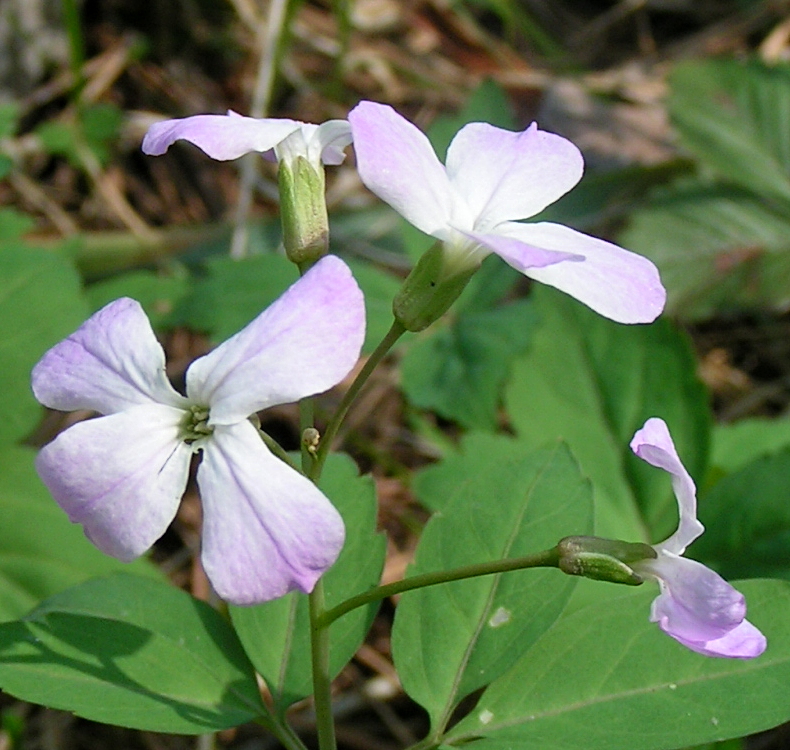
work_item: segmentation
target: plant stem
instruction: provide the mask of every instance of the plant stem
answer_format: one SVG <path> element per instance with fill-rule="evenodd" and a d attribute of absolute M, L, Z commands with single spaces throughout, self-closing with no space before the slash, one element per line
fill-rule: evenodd
<path fill-rule="evenodd" d="M 398 321 L 394 321 L 388 332 L 370 356 L 344 396 L 337 410 L 330 421 L 323 435 L 314 460 L 310 476 L 315 482 L 319 477 L 333 440 L 337 433 L 350 406 L 353 402 L 373 371 L 400 337 L 406 330 Z"/>
<path fill-rule="evenodd" d="M 327 627 L 336 620 L 354 609 L 399 593 L 411 590 L 464 579 L 523 569 L 542 567 L 558 567 L 559 559 L 558 548 L 554 548 L 520 558 L 512 558 L 469 565 L 446 571 L 437 571 L 414 576 L 386 585 L 380 586 L 346 600 L 323 614 L 320 624 Z"/>
<path fill-rule="evenodd" d="M 323 623 L 325 608 L 323 580 L 319 580 L 309 597 L 309 604 L 311 635 L 311 656 L 317 732 L 320 750 L 336 750 L 336 744 L 331 701 L 331 680 L 329 672 L 329 633 L 328 624 Z"/>

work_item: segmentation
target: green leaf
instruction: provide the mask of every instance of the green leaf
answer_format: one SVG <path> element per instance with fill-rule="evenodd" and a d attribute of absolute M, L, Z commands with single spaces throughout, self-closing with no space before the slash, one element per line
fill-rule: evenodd
<path fill-rule="evenodd" d="M 143 559 L 128 564 L 122 563 L 102 553 L 85 538 L 79 526 L 74 525 L 52 499 L 36 473 L 34 466 L 35 451 L 26 447 L 4 446 L 0 452 L 0 516 L 4 520 L 0 525 L 0 621 L 18 618 L 43 599 L 91 577 L 125 569 L 144 576 L 159 577 L 158 570 Z"/>
<path fill-rule="evenodd" d="M 706 318 L 718 312 L 736 309 L 770 306 L 784 311 L 790 303 L 790 216 L 777 212 L 761 198 L 736 188 L 685 182 L 657 196 L 649 206 L 633 213 L 626 229 L 618 238 L 624 246 L 649 258 L 658 266 L 668 293 L 667 312 L 688 319 Z"/>
<path fill-rule="evenodd" d="M 222 341 L 239 331 L 266 308 L 298 278 L 298 268 L 283 256 L 269 253 L 238 260 L 227 257 L 213 258 L 206 263 L 206 277 L 195 283 L 191 291 L 178 305 L 173 317 L 176 322 L 207 333 L 216 341 Z"/>
<path fill-rule="evenodd" d="M 392 639 L 393 655 L 405 691 L 428 711 L 434 733 L 442 730 L 459 701 L 501 674 L 554 623 L 572 593 L 577 580 L 552 569 L 534 569 L 463 580 L 404 593 L 397 609 Z M 464 445 L 460 454 L 447 460 L 440 469 L 434 469 L 434 491 L 444 492 L 449 498 L 442 511 L 431 518 L 421 537 L 411 575 L 529 554 L 552 548 L 564 535 L 589 533 L 592 526 L 591 489 L 564 445 L 531 453 L 523 446 L 513 445 L 501 453 L 502 440 L 478 436 Z"/>
<path fill-rule="evenodd" d="M 299 593 L 291 593 L 285 597 L 254 607 L 230 607 L 231 617 L 244 646 L 257 671 L 264 677 L 279 711 L 312 693 L 312 679 L 308 597 Z M 324 577 L 326 604 L 328 609 L 355 595 L 364 592 L 379 583 L 386 550 L 385 536 L 375 533 L 377 509 L 375 488 L 371 477 L 359 477 L 353 460 L 341 454 L 331 454 L 325 466 L 320 487 L 340 511 L 346 525 L 346 542 L 338 560 Z M 330 626 L 330 672 L 333 678 L 356 653 L 368 631 L 378 605 L 356 609 Z"/>
<path fill-rule="evenodd" d="M 474 739 L 477 750 L 634 750 L 665 750 L 741 736 L 766 729 L 790 719 L 790 708 L 784 691 L 776 688 L 790 682 L 790 622 L 786 616 L 790 602 L 790 584 L 776 581 L 748 581 L 738 585 L 749 601 L 749 619 L 767 635 L 769 646 L 765 654 L 754 660 L 712 658 L 693 653 L 662 633 L 656 625 L 648 621 L 650 601 L 658 593 L 655 588 L 593 605 L 564 617 L 527 652 L 514 667 L 483 694 L 473 712 L 450 731 L 447 739 L 454 747 Z"/>
<path fill-rule="evenodd" d="M 110 153 L 108 145 L 117 138 L 123 123 L 124 116 L 122 110 L 110 103 L 99 103 L 84 109 L 81 113 L 81 120 L 82 134 L 87 144 L 94 152 L 99 160 L 104 164 L 108 161 Z"/>
<path fill-rule="evenodd" d="M 665 318 L 649 326 L 625 326 L 606 320 L 570 298 L 546 287 L 535 288 L 538 310 L 543 319 L 536 332 L 531 350 L 517 361 L 506 394 L 507 410 L 518 436 L 534 447 L 558 438 L 566 441 L 595 488 L 596 535 L 630 541 L 658 541 L 673 532 L 677 523 L 677 507 L 668 476 L 633 456 L 628 443 L 647 418 L 658 415 L 667 422 L 682 460 L 693 477 L 703 477 L 711 422 L 705 390 L 695 375 L 695 361 L 687 340 Z"/>
<path fill-rule="evenodd" d="M 699 516 L 707 530 L 691 548 L 691 553 L 717 569 L 725 577 L 790 576 L 790 503 L 787 498 L 790 484 L 790 450 L 784 450 L 776 454 L 756 459 L 738 471 L 723 478 L 700 499 Z"/>
<path fill-rule="evenodd" d="M 728 424 L 718 424 L 714 426 L 710 462 L 712 468 L 727 473 L 731 473 L 742 468 L 755 459 L 790 447 L 790 419 L 784 418 L 777 419 L 751 418 Z"/>
<path fill-rule="evenodd" d="M 378 269 L 372 264 L 360 261 L 348 261 L 349 266 L 365 297 L 366 319 L 366 333 L 362 351 L 364 355 L 371 353 L 386 335 L 394 321 L 392 309 L 392 303 L 395 296 L 400 289 L 401 283 L 395 276 Z"/>
<path fill-rule="evenodd" d="M 4 207 L 0 209 L 0 242 L 4 242 L 21 238 L 25 234 L 35 226 L 35 221 L 28 215 L 10 207 Z"/>
<path fill-rule="evenodd" d="M 86 295 L 94 312 L 110 302 L 121 297 L 131 297 L 141 303 L 154 328 L 162 328 L 171 327 L 173 314 L 190 287 L 190 280 L 184 273 L 166 274 L 143 270 L 120 274 L 110 279 L 89 285 L 86 290 Z"/>
<path fill-rule="evenodd" d="M 17 130 L 20 112 L 20 108 L 18 104 L 14 102 L 5 102 L 0 104 L 0 140 L 14 136 Z"/>
<path fill-rule="evenodd" d="M 727 181 L 768 198 L 790 205 L 790 153 L 786 136 L 790 129 L 790 66 L 785 63 L 769 66 L 755 59 L 747 61 L 727 60 L 713 60 L 686 62 L 676 66 L 670 78 L 671 92 L 668 103 L 670 115 L 686 146 L 707 165 Z"/>
<path fill-rule="evenodd" d="M 23 620 L 0 625 L 0 687 L 17 698 L 76 713 L 92 720 L 145 730 L 192 734 L 216 731 L 260 718 L 264 712 L 253 670 L 229 624 L 208 605 L 167 584 L 121 573 L 109 577 L 88 581 L 46 601 Z"/>
<path fill-rule="evenodd" d="M 41 409 L 30 392 L 29 378 L 31 369 L 46 350 L 77 328 L 87 316 L 87 307 L 80 291 L 80 281 L 71 263 L 58 254 L 22 245 L 10 244 L 0 250 L 0 355 L 3 365 L 0 369 L 0 393 L 4 394 L 0 408 L 0 443 L 16 442 L 24 437 L 33 429 L 41 414 Z"/>
<path fill-rule="evenodd" d="M 535 315 L 530 302 L 522 300 L 497 308 L 480 312 L 462 312 L 446 326 L 433 326 L 410 346 L 402 364 L 402 388 L 412 403 L 420 408 L 429 409 L 468 428 L 496 429 L 502 390 L 515 357 L 527 348 L 535 322 Z"/>

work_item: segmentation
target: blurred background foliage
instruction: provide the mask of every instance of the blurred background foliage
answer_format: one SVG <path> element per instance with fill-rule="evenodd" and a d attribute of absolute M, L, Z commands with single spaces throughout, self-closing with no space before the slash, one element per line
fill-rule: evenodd
<path fill-rule="evenodd" d="M 790 576 L 790 419 L 790 3 L 785 0 L 227 0 L 1 0 L 0 21 L 0 383 L 5 397 L 0 407 L 0 617 L 11 620 L 63 587 L 119 566 L 92 549 L 52 503 L 33 472 L 33 450 L 64 426 L 64 416 L 42 413 L 29 392 L 28 373 L 39 356 L 90 313 L 120 295 L 134 296 L 146 307 L 167 351 L 169 372 L 176 384 L 191 360 L 250 320 L 296 278 L 280 251 L 275 171 L 260 159 L 218 164 L 186 144 L 159 158 L 144 157 L 139 146 L 147 127 L 158 119 L 225 110 L 314 121 L 344 116 L 360 98 L 389 102 L 427 131 L 441 155 L 459 126 L 475 119 L 518 130 L 533 121 L 576 142 L 584 153 L 588 169 L 578 188 L 539 217 L 613 239 L 656 262 L 669 293 L 666 319 L 652 327 L 616 327 L 547 289 L 534 294 L 525 278 L 489 258 L 446 321 L 402 342 L 352 411 L 343 435 L 345 447 L 377 483 L 380 525 L 390 533 L 385 581 L 401 577 L 437 494 L 428 465 L 457 455 L 466 433 L 502 433 L 535 447 L 561 436 L 595 485 L 599 530 L 660 539 L 673 529 L 675 508 L 668 486 L 627 454 L 628 438 L 648 415 L 666 417 L 701 492 L 700 514 L 709 531 L 690 552 L 728 577 Z M 349 261 L 367 297 L 369 353 L 389 326 L 391 298 L 414 260 L 431 243 L 363 190 L 350 157 L 327 175 L 333 249 Z M 365 646 L 338 680 L 352 724 L 339 726 L 343 747 L 397 747 L 418 735 L 423 716 L 404 699 L 391 669 L 386 609 Z M 184 741 L 96 726 L 0 696 L 0 747 L 192 747 Z M 136 572 L 169 579 L 205 598 L 209 588 L 194 558 L 200 525 L 197 497 L 189 492 L 173 528 Z M 283 407 L 263 415 L 267 430 L 291 449 L 299 438 L 295 410 Z M 718 744 L 718 748 L 784 748 L 782 731 Z M 260 738 L 241 729 L 213 741 L 244 747 Z"/>

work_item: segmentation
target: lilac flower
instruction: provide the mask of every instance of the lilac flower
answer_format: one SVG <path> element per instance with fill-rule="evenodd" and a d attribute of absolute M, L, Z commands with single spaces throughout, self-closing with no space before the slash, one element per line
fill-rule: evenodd
<path fill-rule="evenodd" d="M 631 448 L 638 457 L 670 474 L 679 509 L 680 520 L 677 531 L 663 542 L 653 546 L 658 557 L 630 564 L 637 575 L 658 579 L 661 592 L 652 604 L 650 620 L 658 623 L 662 630 L 690 649 L 705 655 L 738 658 L 752 658 L 760 655 L 766 648 L 766 639 L 760 631 L 745 619 L 746 606 L 744 597 L 716 573 L 700 563 L 681 556 L 688 545 L 703 533 L 704 528 L 696 517 L 696 487 L 680 460 L 666 425 L 661 419 L 651 417 L 632 439 Z"/>
<path fill-rule="evenodd" d="M 217 160 L 233 160 L 249 152 L 273 153 L 278 160 L 292 161 L 297 156 L 304 156 L 315 166 L 341 164 L 345 157 L 344 148 L 352 141 L 349 123 L 343 120 L 331 120 L 319 125 L 304 123 L 288 119 L 261 119 L 244 117 L 230 110 L 226 115 L 201 115 L 163 121 L 152 125 L 144 137 L 142 148 L 143 152 L 150 155 L 161 155 L 177 140 L 185 140 L 199 147 L 210 157 Z"/>
<path fill-rule="evenodd" d="M 456 271 L 477 264 L 492 251 L 523 274 L 564 291 L 606 317 L 624 323 L 652 322 L 662 311 L 666 295 L 656 268 L 649 260 L 609 243 L 558 224 L 543 222 L 527 224 L 516 221 L 536 215 L 576 185 L 583 172 L 583 156 L 573 144 L 560 136 L 539 130 L 535 123 L 522 133 L 512 132 L 483 123 L 471 123 L 460 129 L 448 149 L 446 167 L 441 164 L 425 135 L 387 105 L 363 101 L 349 113 L 359 173 L 365 185 L 420 230 L 444 242 L 448 262 Z"/>
<path fill-rule="evenodd" d="M 237 604 L 251 604 L 276 598 L 295 588 L 308 592 L 335 560 L 344 542 L 344 522 L 330 502 L 310 481 L 271 453 L 248 417 L 263 409 L 319 393 L 338 383 L 356 363 L 364 336 L 364 298 L 343 261 L 328 255 L 239 333 L 188 367 L 185 398 L 174 390 L 165 376 L 165 356 L 139 303 L 127 298 L 116 300 L 92 316 L 76 332 L 50 350 L 34 368 L 32 382 L 36 398 L 46 406 L 65 411 L 88 409 L 105 415 L 73 425 L 42 449 L 36 463 L 41 478 L 73 522 L 82 524 L 89 539 L 103 551 L 126 562 L 140 555 L 160 537 L 173 519 L 186 486 L 192 454 L 203 452 L 196 476 L 203 503 L 202 565 L 220 597 Z"/>

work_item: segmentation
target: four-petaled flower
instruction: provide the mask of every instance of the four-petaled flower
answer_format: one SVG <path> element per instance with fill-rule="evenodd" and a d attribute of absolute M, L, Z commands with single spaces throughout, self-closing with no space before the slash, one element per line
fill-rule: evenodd
<path fill-rule="evenodd" d="M 344 148 L 352 141 L 349 123 L 344 120 L 331 120 L 319 125 L 286 119 L 266 118 L 261 119 L 242 116 L 230 110 L 226 115 L 200 115 L 158 122 L 150 127 L 143 140 L 142 149 L 144 153 L 155 156 L 165 153 L 171 144 L 178 140 L 185 140 L 199 147 L 210 157 L 217 160 L 232 160 L 250 152 L 268 153 L 273 152 L 278 161 L 290 161 L 299 156 L 305 157 L 315 166 L 341 164 L 345 157 Z"/>
<path fill-rule="evenodd" d="M 125 562 L 147 550 L 164 532 L 175 515 L 187 482 L 192 454 L 203 452 L 196 476 L 203 504 L 202 563 L 219 596 L 236 604 L 250 604 L 273 599 L 295 588 L 308 593 L 336 558 L 344 542 L 344 525 L 337 511 L 313 483 L 270 452 L 249 417 L 270 406 L 292 402 L 324 391 L 341 381 L 356 363 L 363 340 L 365 322 L 363 297 L 347 266 L 335 256 L 326 256 L 241 332 L 191 364 L 186 374 L 186 397 L 175 391 L 165 375 L 165 356 L 139 303 L 127 298 L 114 301 L 88 319 L 76 332 L 47 352 L 32 373 L 33 390 L 40 403 L 64 411 L 88 409 L 103 415 L 71 426 L 38 453 L 37 469 L 58 503 L 101 550 Z"/>
<path fill-rule="evenodd" d="M 666 540 L 653 546 L 658 557 L 630 564 L 639 576 L 657 579 L 662 591 L 652 604 L 650 619 L 664 631 L 685 646 L 704 655 L 737 658 L 752 658 L 760 655 L 766 648 L 766 640 L 762 633 L 746 619 L 746 606 L 744 596 L 713 571 L 697 561 L 682 557 L 686 547 L 703 533 L 704 528 L 696 516 L 696 487 L 679 458 L 666 424 L 660 418 L 650 418 L 634 436 L 630 447 L 638 457 L 670 474 L 679 509 L 679 528 Z"/>
<path fill-rule="evenodd" d="M 571 142 L 557 135 L 539 130 L 535 123 L 522 132 L 510 132 L 485 123 L 471 123 L 460 129 L 448 148 L 446 168 L 438 159 L 426 135 L 388 106 L 363 100 L 349 114 L 359 174 L 364 184 L 418 229 L 444 242 L 447 263 L 457 270 L 477 264 L 492 251 L 525 275 L 564 291 L 607 318 L 624 323 L 652 322 L 663 310 L 666 294 L 653 263 L 613 244 L 555 223 L 542 222 L 527 224 L 516 221 L 536 215 L 576 185 L 583 172 L 583 156 Z"/>

